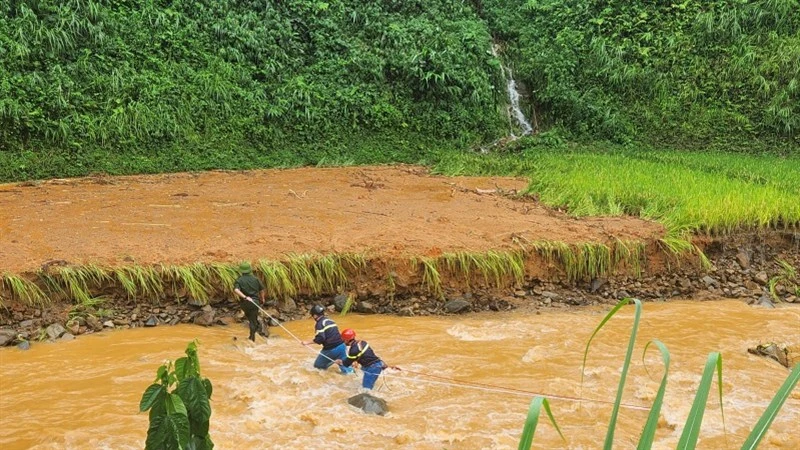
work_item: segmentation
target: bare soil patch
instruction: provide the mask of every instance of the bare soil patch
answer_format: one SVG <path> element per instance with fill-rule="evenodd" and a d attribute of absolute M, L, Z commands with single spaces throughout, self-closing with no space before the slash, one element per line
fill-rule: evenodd
<path fill-rule="evenodd" d="M 289 253 L 327 253 L 362 252 L 379 258 L 412 255 L 435 256 L 444 252 L 516 248 L 519 242 L 545 240 L 568 242 L 611 242 L 614 238 L 650 241 L 664 236 L 662 225 L 631 217 L 573 218 L 537 203 L 533 198 L 515 196 L 528 185 L 526 179 L 495 177 L 447 177 L 430 175 L 425 168 L 414 166 L 372 166 L 340 168 L 309 168 L 232 172 L 213 172 L 121 177 L 95 177 L 0 185 L 0 272 L 24 273 L 52 263 L 118 265 L 253 260 L 263 258 L 278 259 Z"/>

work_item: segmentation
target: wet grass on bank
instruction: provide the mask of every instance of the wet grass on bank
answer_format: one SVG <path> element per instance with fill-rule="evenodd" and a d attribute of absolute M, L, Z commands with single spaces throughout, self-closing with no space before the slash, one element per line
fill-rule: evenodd
<path fill-rule="evenodd" d="M 445 301 L 445 289 L 449 287 L 499 289 L 521 285 L 533 271 L 539 276 L 576 281 L 621 274 L 640 276 L 647 261 L 646 243 L 617 240 L 611 243 L 586 243 L 574 245 L 550 241 L 516 242 L 516 248 L 483 252 L 462 252 L 444 253 L 437 257 L 411 257 L 386 260 L 380 255 L 348 254 L 291 254 L 280 260 L 253 260 L 254 273 L 264 282 L 267 297 L 277 299 L 304 296 L 328 296 L 352 292 L 358 284 L 363 284 L 389 298 L 402 291 L 420 293 Z M 237 262 L 198 263 L 184 265 L 132 265 L 113 267 L 91 264 L 42 268 L 36 272 L 21 274 L 5 272 L 0 279 L 0 307 L 6 306 L 6 302 L 14 301 L 34 307 L 45 307 L 54 302 L 67 302 L 83 307 L 93 307 L 100 298 L 127 298 L 138 303 L 182 302 L 190 299 L 197 304 L 204 304 L 215 298 L 230 297 L 237 275 Z M 691 250 L 668 254 L 672 259 L 698 262 L 696 253 Z M 668 251 L 660 247 L 654 251 Z"/>
<path fill-rule="evenodd" d="M 800 222 L 800 158 L 778 156 L 624 149 L 613 148 L 553 149 L 529 149 L 514 153 L 486 155 L 474 154 L 446 154 L 432 167 L 435 173 L 447 175 L 508 175 L 529 177 L 530 184 L 526 194 L 536 196 L 546 205 L 562 209 L 575 216 L 611 216 L 632 215 L 662 223 L 667 228 L 669 239 L 685 239 L 695 234 L 727 235 L 735 232 L 768 229 L 797 229 Z"/>

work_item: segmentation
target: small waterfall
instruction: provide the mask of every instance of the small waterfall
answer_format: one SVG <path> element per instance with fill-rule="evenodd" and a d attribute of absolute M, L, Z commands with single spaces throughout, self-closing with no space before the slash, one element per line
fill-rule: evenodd
<path fill-rule="evenodd" d="M 507 75 L 507 87 L 510 103 L 511 113 L 517 121 L 522 130 L 522 136 L 529 135 L 533 130 L 532 126 L 519 107 L 519 93 L 516 87 L 516 83 L 513 77 L 511 70 L 507 68 L 504 68 Z M 511 135 L 514 135 L 513 131 Z"/>
<path fill-rule="evenodd" d="M 520 108 L 519 102 L 520 96 L 511 69 L 505 66 L 501 60 L 501 68 L 507 80 L 507 89 L 510 105 L 508 112 L 509 120 L 513 116 L 522 131 L 521 137 L 533 133 L 533 127 Z M 498 45 L 494 42 L 491 51 L 493 56 L 500 58 L 497 52 Z M 518 137 L 512 130 L 511 137 L 515 139 Z"/>

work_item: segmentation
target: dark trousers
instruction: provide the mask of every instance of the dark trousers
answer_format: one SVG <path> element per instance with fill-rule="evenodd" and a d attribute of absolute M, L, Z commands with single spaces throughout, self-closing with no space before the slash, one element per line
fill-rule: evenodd
<path fill-rule="evenodd" d="M 258 307 L 254 303 L 249 300 L 240 300 L 240 307 L 243 311 L 248 320 L 249 324 L 249 338 L 251 341 L 255 341 L 255 336 L 256 332 L 260 331 L 261 327 L 258 318 Z"/>

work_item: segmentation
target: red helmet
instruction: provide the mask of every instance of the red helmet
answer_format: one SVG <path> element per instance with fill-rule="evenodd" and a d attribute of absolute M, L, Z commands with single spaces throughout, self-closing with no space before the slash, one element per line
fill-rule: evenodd
<path fill-rule="evenodd" d="M 344 341 L 347 342 L 352 340 L 355 339 L 356 334 L 354 330 L 347 328 L 349 329 L 345 329 L 341 332 L 341 336 Z"/>

